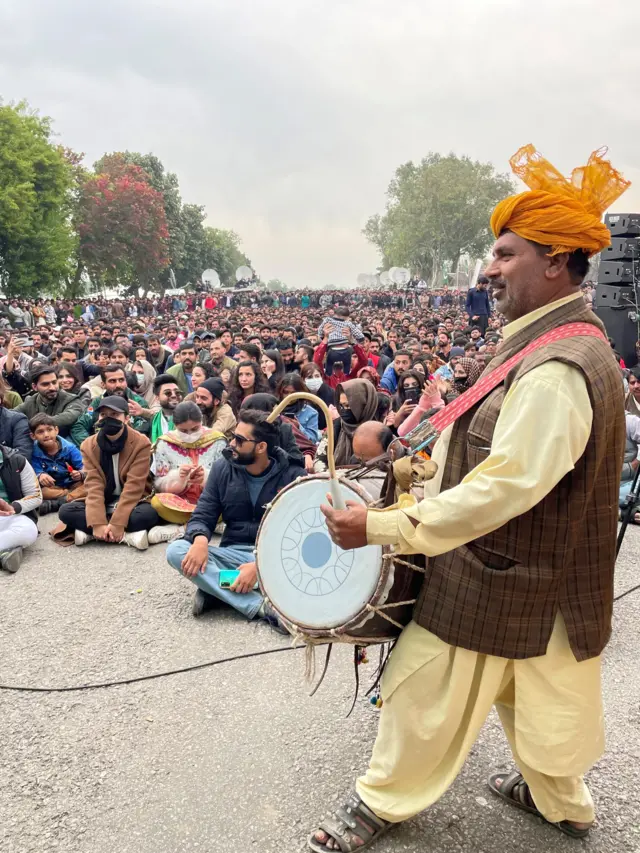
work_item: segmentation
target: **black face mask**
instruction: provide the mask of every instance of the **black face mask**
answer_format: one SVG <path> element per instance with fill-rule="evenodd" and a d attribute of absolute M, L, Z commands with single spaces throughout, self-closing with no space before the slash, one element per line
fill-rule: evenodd
<path fill-rule="evenodd" d="M 467 377 L 464 378 L 458 378 L 454 380 L 454 384 L 457 389 L 460 390 L 466 390 Z"/>
<path fill-rule="evenodd" d="M 296 401 L 289 406 L 283 410 L 283 414 L 288 417 L 296 417 L 302 407 L 302 401 Z"/>
<path fill-rule="evenodd" d="M 355 415 L 352 410 L 344 407 L 340 406 L 338 410 L 341 418 L 344 423 L 348 425 L 356 425 L 358 421 Z"/>
<path fill-rule="evenodd" d="M 98 427 L 108 438 L 118 434 L 122 429 L 124 425 L 122 422 L 115 418 L 107 417 L 98 422 Z"/>

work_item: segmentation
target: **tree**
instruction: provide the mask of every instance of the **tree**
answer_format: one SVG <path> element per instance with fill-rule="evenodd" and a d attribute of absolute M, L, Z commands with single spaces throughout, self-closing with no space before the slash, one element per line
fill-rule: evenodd
<path fill-rule="evenodd" d="M 206 215 L 202 206 L 191 204 L 186 204 L 182 207 L 181 216 L 183 239 L 183 248 L 180 262 L 173 267 L 178 287 L 184 287 L 190 284 L 194 284 L 200 280 L 202 272 L 210 266 L 205 257 L 207 244 L 204 223 Z"/>
<path fill-rule="evenodd" d="M 279 279 L 272 279 L 267 282 L 266 287 L 268 291 L 277 292 L 287 291 L 288 287 L 287 285 Z"/>
<path fill-rule="evenodd" d="M 236 282 L 235 272 L 238 267 L 244 265 L 251 266 L 251 262 L 242 252 L 240 248 L 240 239 L 234 231 L 205 227 L 204 232 L 203 270 L 210 267 L 217 271 L 223 284 L 231 284 Z"/>
<path fill-rule="evenodd" d="M 110 172 L 119 167 L 115 164 L 131 164 L 143 169 L 147 176 L 148 183 L 162 195 L 168 234 L 167 248 L 169 260 L 169 264 L 159 277 L 162 288 L 169 287 L 169 266 L 173 268 L 175 275 L 178 280 L 178 270 L 183 264 L 183 254 L 185 250 L 185 223 L 183 219 L 183 209 L 177 174 L 166 170 L 161 160 L 153 154 L 143 154 L 136 152 L 125 151 L 112 154 L 105 154 L 94 166 L 96 173 Z"/>
<path fill-rule="evenodd" d="M 496 203 L 514 191 L 513 184 L 507 175 L 496 173 L 493 165 L 450 154 L 445 157 L 431 152 L 418 165 L 408 162 L 397 169 L 387 191 L 388 200 L 385 214 L 370 217 L 363 231 L 368 240 L 379 248 L 384 266 L 407 266 L 425 278 L 435 278 L 444 263 L 456 264 L 462 253 L 482 258 L 492 241 L 489 226 L 490 215 Z"/>
<path fill-rule="evenodd" d="M 75 246 L 75 238 L 70 221 L 71 191 L 73 180 L 72 169 L 63 149 L 51 142 L 51 121 L 30 110 L 25 102 L 14 106 L 0 104 L 0 286 L 9 295 L 37 296 L 58 291 L 68 271 Z"/>
<path fill-rule="evenodd" d="M 80 257 L 94 283 L 104 287 L 122 285 L 133 293 L 139 286 L 145 289 L 156 282 L 159 276 L 169 265 L 168 248 L 168 233 L 162 193 L 152 187 L 144 170 L 115 155 L 98 163 L 104 171 L 88 177 L 82 188 L 76 224 L 80 240 Z"/>

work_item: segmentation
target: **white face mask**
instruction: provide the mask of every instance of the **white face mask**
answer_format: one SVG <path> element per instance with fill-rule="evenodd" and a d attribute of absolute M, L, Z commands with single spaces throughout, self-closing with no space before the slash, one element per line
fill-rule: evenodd
<path fill-rule="evenodd" d="M 197 441 L 201 436 L 201 430 L 195 433 L 186 433 L 177 428 L 176 431 L 178 438 L 183 442 L 187 444 L 193 443 Z"/>
<path fill-rule="evenodd" d="M 317 392 L 321 386 L 323 382 L 322 377 L 309 377 L 305 382 L 307 389 L 312 392 Z"/>

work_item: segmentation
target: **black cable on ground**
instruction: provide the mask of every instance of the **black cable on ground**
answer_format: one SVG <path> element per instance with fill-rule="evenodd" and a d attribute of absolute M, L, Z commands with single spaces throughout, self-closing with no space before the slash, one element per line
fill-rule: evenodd
<path fill-rule="evenodd" d="M 0 691 L 9 691 L 31 693 L 61 693 L 101 689 L 149 681 L 212 667 L 221 664 L 282 652 L 300 650 L 305 646 L 286 646 L 277 648 L 241 654 L 157 673 L 101 683 L 62 687 L 35 687 L 0 684 Z M 616 602 L 628 595 L 640 589 L 640 583 L 615 597 L 612 601 Z M 322 643 L 317 646 L 331 645 L 328 643 Z"/>

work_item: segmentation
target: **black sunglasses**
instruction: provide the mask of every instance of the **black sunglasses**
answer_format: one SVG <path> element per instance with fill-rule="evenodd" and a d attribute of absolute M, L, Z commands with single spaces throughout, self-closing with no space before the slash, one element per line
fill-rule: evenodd
<path fill-rule="evenodd" d="M 257 443 L 257 440 L 248 439 L 238 434 L 234 433 L 232 435 L 232 440 L 241 447 L 245 443 Z"/>

